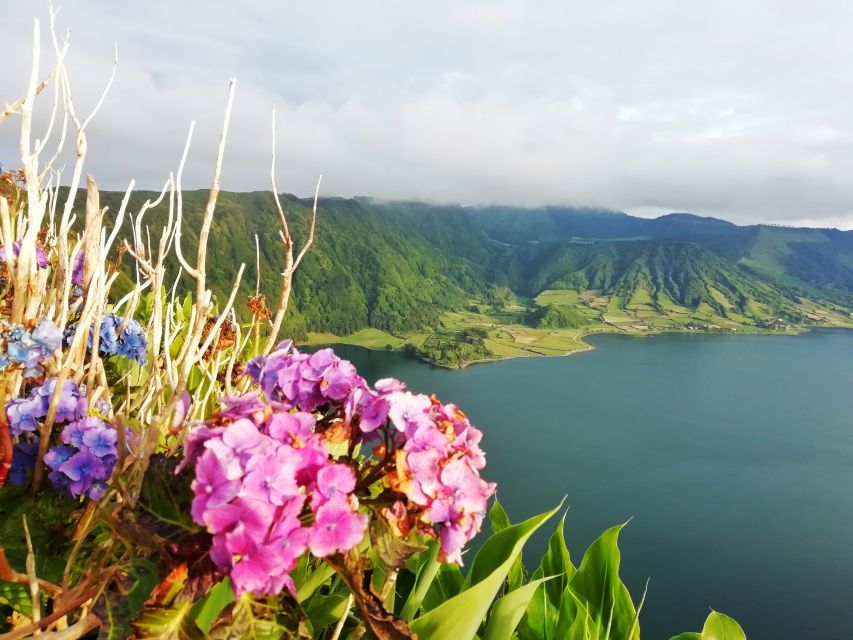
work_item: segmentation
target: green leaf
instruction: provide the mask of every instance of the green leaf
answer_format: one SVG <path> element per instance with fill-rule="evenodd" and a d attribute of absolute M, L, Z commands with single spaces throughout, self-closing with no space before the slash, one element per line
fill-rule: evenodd
<path fill-rule="evenodd" d="M 231 586 L 230 578 L 226 577 L 211 588 L 207 595 L 193 605 L 190 614 L 198 626 L 203 632 L 207 633 L 213 623 L 223 610 L 230 604 L 234 602 L 234 595 Z"/>
<path fill-rule="evenodd" d="M 706 620 L 701 636 L 701 640 L 746 640 L 745 633 L 737 622 L 730 617 L 713 610 Z"/>
<path fill-rule="evenodd" d="M 565 513 L 560 520 L 555 531 L 549 540 L 548 547 L 538 567 L 532 576 L 533 581 L 548 576 L 556 577 L 538 589 L 531 600 L 526 614 L 519 627 L 519 637 L 523 640 L 538 640 L 555 638 L 563 593 L 576 570 L 571 561 L 564 534 Z"/>
<path fill-rule="evenodd" d="M 321 563 L 313 572 L 307 573 L 302 584 L 295 583 L 297 590 L 297 602 L 302 603 L 306 600 L 335 573 L 334 569 L 325 563 Z"/>
<path fill-rule="evenodd" d="M 151 459 L 142 484 L 139 508 L 149 516 L 153 516 L 153 522 L 145 521 L 145 526 L 152 529 L 159 536 L 170 539 L 197 532 L 199 528 L 190 517 L 192 494 L 190 487 L 192 474 L 187 468 L 176 476 L 174 472 L 178 461 L 156 453 Z"/>
<path fill-rule="evenodd" d="M 489 537 L 477 553 L 465 578 L 464 588 L 466 589 L 478 583 L 492 574 L 497 567 L 503 562 L 506 557 L 512 555 L 513 560 L 520 555 L 521 547 L 518 545 L 518 553 L 513 553 L 517 546 L 519 535 L 523 535 L 530 529 L 523 541 L 537 528 L 555 513 L 555 509 L 513 526 L 496 533 Z M 531 531 L 530 527 L 535 527 Z"/>
<path fill-rule="evenodd" d="M 219 619 L 211 632 L 211 638 L 218 640 L 278 640 L 282 638 L 295 638 L 298 633 L 301 637 L 304 626 L 301 620 L 284 620 L 285 615 L 290 612 L 282 610 L 281 601 L 272 599 L 268 600 L 258 600 L 247 594 L 242 594 L 234 608 L 230 619 Z"/>
<path fill-rule="evenodd" d="M 428 591 L 430 588 L 441 565 L 437 558 L 439 549 L 439 542 L 434 540 L 429 543 L 427 553 L 423 554 L 425 561 L 420 563 L 417 570 L 415 584 L 401 610 L 400 617 L 406 620 L 411 620 L 420 608 Z"/>
<path fill-rule="evenodd" d="M 154 563 L 144 558 L 134 558 L 121 568 L 122 584 L 127 602 L 129 615 L 132 618 L 138 615 L 142 610 L 146 601 L 154 590 L 159 581 L 158 570 Z"/>
<path fill-rule="evenodd" d="M 2 580 L 0 580 L 0 604 L 6 605 L 11 607 L 16 611 L 28 617 L 32 616 L 32 600 L 27 586 Z"/>
<path fill-rule="evenodd" d="M 492 610 L 486 629 L 484 640 L 510 640 L 536 591 L 556 576 L 552 576 L 535 580 L 509 593 L 498 600 Z"/>
<path fill-rule="evenodd" d="M 130 624 L 130 609 L 126 597 L 105 594 L 98 602 L 92 611 L 97 615 L 101 622 L 98 635 L 98 640 L 123 640 L 130 636 L 132 632 Z"/>
<path fill-rule="evenodd" d="M 619 525 L 604 532 L 588 549 L 579 567 L 570 580 L 562 601 L 557 630 L 558 637 L 585 638 L 594 633 L 592 637 L 639 640 L 639 627 L 635 624 L 636 612 L 628 590 L 619 577 L 620 553 L 618 547 L 618 534 L 624 525 Z M 568 635 L 561 634 L 568 624 Z"/>
<path fill-rule="evenodd" d="M 511 523 L 505 511 L 496 497 L 489 512 L 489 519 L 493 535 L 494 534 L 510 527 Z"/>
<path fill-rule="evenodd" d="M 502 506 L 496 498 L 489 512 L 489 518 L 493 534 L 495 534 L 510 527 L 511 523 L 505 511 Z M 523 584 L 524 578 L 524 571 L 521 554 L 519 555 L 509 572 L 507 580 L 507 590 L 511 591 L 518 588 Z"/>
<path fill-rule="evenodd" d="M 746 640 L 745 634 L 740 626 L 735 620 L 728 616 L 712 610 L 705 622 L 702 633 L 692 632 L 685 632 L 671 638 L 670 640 Z"/>
<path fill-rule="evenodd" d="M 204 640 L 206 636 L 190 616 L 191 602 L 186 602 L 176 608 L 153 608 L 144 611 L 142 615 L 133 625 L 137 633 L 137 638 L 142 639 L 179 640 Z"/>
<path fill-rule="evenodd" d="M 414 620 L 410 625 L 411 630 L 423 638 L 452 638 L 456 640 L 469 640 L 474 638 L 482 621 L 504 582 L 515 560 L 519 556 L 524 545 L 531 535 L 558 510 L 553 510 L 499 532 L 487 540 L 474 559 L 464 584 L 465 588 L 461 593 Z"/>
<path fill-rule="evenodd" d="M 316 596 L 311 599 L 306 609 L 306 613 L 314 631 L 315 636 L 325 627 L 338 621 L 344 614 L 346 610 L 349 598 L 349 594 L 336 593 L 336 594 L 321 596 Z"/>
<path fill-rule="evenodd" d="M 430 585 L 424 598 L 420 608 L 422 612 L 431 611 L 457 595 L 463 590 L 464 578 L 458 565 L 452 564 L 440 564 L 437 574 Z"/>

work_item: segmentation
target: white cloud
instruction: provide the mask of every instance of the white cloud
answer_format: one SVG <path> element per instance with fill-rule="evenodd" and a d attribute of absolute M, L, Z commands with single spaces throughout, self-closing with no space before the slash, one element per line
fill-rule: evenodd
<path fill-rule="evenodd" d="M 844 62 L 853 59 L 853 6 L 841 0 L 710 0 L 700 4 L 666 0 L 595 3 L 575 1 L 437 1 L 272 3 L 253 0 L 117 3 L 104 0 L 67 0 L 58 21 L 72 30 L 71 73 L 80 108 L 91 106 L 110 70 L 113 41 L 119 41 L 120 62 L 116 84 L 91 130 L 89 167 L 103 187 L 123 188 L 131 176 L 143 187 L 158 188 L 177 162 L 190 119 L 199 120 L 185 184 L 204 188 L 209 180 L 224 103 L 227 77 L 239 77 L 223 187 L 236 190 L 267 189 L 270 106 L 279 105 L 281 187 L 304 196 L 311 192 L 318 173 L 324 173 L 324 193 L 474 203 L 595 205 L 634 211 L 687 211 L 745 222 L 765 221 L 853 226 L 853 81 Z M 38 2 L 3 7 L 4 77 L 0 99 L 12 100 L 25 89 L 32 13 Z M 0 162 L 17 156 L 16 133 L 8 122 L 0 128 Z"/>

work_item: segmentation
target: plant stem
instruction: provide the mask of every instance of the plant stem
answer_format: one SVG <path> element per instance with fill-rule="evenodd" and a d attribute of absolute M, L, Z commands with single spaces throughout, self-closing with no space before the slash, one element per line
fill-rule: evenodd
<path fill-rule="evenodd" d="M 353 603 L 353 595 L 351 592 L 348 598 L 345 609 L 336 626 L 330 640 L 339 640 L 342 631 L 350 610 Z"/>

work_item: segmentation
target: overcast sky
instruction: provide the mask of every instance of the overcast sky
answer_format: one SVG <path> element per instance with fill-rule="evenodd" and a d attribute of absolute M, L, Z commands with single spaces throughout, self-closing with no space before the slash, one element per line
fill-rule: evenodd
<path fill-rule="evenodd" d="M 846 0 L 615 0 L 421 1 L 297 2 L 213 0 L 121 2 L 102 0 L 65 0 L 58 25 L 71 31 L 70 73 L 80 111 L 90 108 L 111 71 L 114 41 L 120 49 L 116 82 L 90 132 L 88 169 L 102 187 L 120 189 L 133 177 L 142 187 L 159 188 L 178 162 L 190 120 L 198 120 L 185 187 L 208 187 L 229 77 L 239 78 L 222 188 L 245 190 L 268 189 L 270 109 L 278 105 L 280 189 L 307 196 L 322 172 L 324 195 L 362 195 L 472 204 L 559 204 L 601 206 L 646 215 L 682 210 L 744 222 L 770 222 L 853 228 L 853 3 Z M 0 80 L 0 100 L 11 102 L 25 92 L 33 17 L 47 18 L 46 1 L 3 2 L 0 30 L 4 70 Z M 10 167 L 17 159 L 17 117 L 0 126 L 0 162 Z"/>

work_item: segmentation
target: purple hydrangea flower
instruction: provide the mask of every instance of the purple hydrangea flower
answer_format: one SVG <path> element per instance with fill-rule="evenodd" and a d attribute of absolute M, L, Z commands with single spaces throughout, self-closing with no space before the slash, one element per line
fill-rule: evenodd
<path fill-rule="evenodd" d="M 68 489 L 72 496 L 78 497 L 88 492 L 96 480 L 104 480 L 109 476 L 103 461 L 87 449 L 82 449 L 60 464 L 57 470 L 64 474 L 68 479 Z"/>
<path fill-rule="evenodd" d="M 111 476 L 117 459 L 117 449 L 118 433 L 113 426 L 105 422 L 100 417 L 90 415 L 81 418 L 66 425 L 60 435 L 60 440 L 65 444 L 52 447 L 45 456 L 45 464 L 52 469 L 49 478 L 55 489 L 61 493 L 67 493 L 74 497 L 87 496 L 92 499 L 99 499 L 106 493 L 108 486 L 107 482 Z M 128 432 L 128 440 L 133 436 Z"/>
<path fill-rule="evenodd" d="M 80 250 L 75 253 L 73 266 L 72 267 L 72 271 L 71 280 L 74 285 L 81 286 L 83 285 L 84 275 L 84 258 L 85 256 L 84 251 Z"/>
<path fill-rule="evenodd" d="M 41 246 L 36 246 L 36 262 L 39 269 L 45 269 L 48 265 L 49 261 L 46 253 Z M 13 244 L 13 255 L 17 257 L 20 253 L 21 241 L 15 241 Z M 7 262 L 7 257 L 5 247 L 0 246 L 0 262 Z"/>
<path fill-rule="evenodd" d="M 97 457 L 102 459 L 116 454 L 117 432 L 114 428 L 108 426 L 99 419 L 95 417 L 89 417 L 79 421 L 87 423 L 83 429 L 82 440 L 83 448 L 88 448 L 91 453 Z"/>
<path fill-rule="evenodd" d="M 6 412 L 11 434 L 15 437 L 26 431 L 36 431 L 40 422 L 47 415 L 52 395 L 56 385 L 56 378 L 50 378 L 42 385 L 32 389 L 28 397 L 12 399 L 6 403 Z M 56 424 L 62 424 L 79 419 L 86 413 L 86 400 L 78 386 L 72 381 L 66 380 L 57 405 Z"/>

